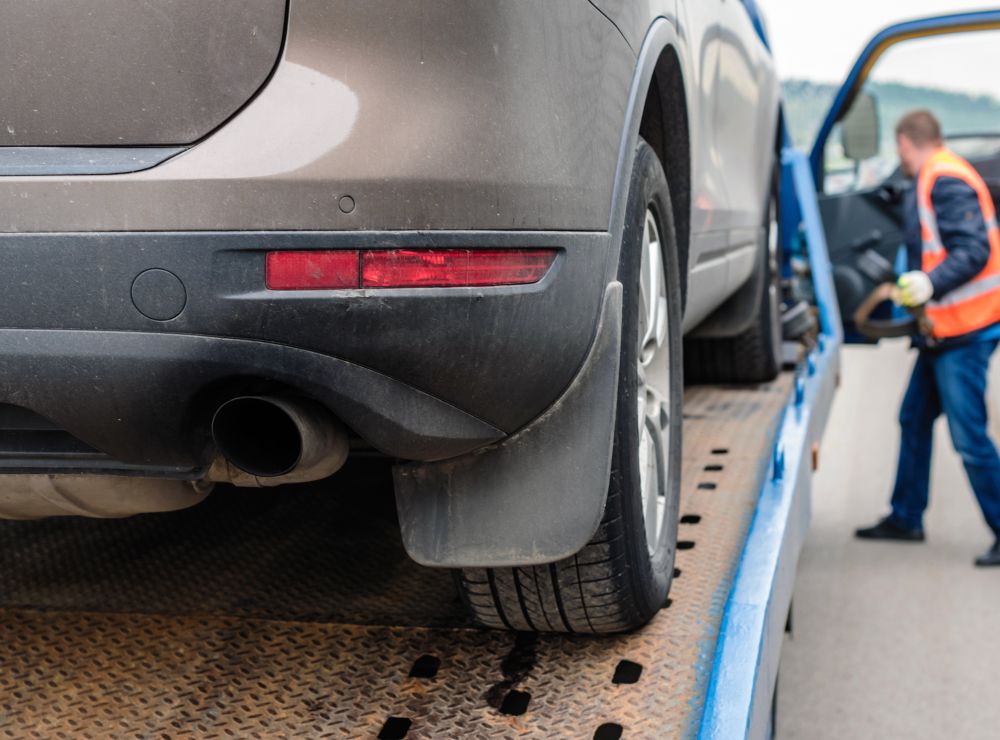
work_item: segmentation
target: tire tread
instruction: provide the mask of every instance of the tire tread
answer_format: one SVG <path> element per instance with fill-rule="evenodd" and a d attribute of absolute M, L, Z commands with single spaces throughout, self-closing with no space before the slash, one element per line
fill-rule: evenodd
<path fill-rule="evenodd" d="M 611 557 L 607 557 L 607 544 L 621 540 L 623 523 L 620 516 L 616 514 L 605 518 L 591 542 L 575 556 L 559 563 L 503 569 L 467 569 L 460 572 L 459 579 L 465 601 L 477 622 L 488 626 L 520 631 L 545 631 L 595 633 L 619 632 L 634 627 L 636 610 L 627 581 L 629 574 L 623 549 Z M 610 503 L 606 510 L 609 514 L 618 508 Z M 484 592 L 483 583 L 489 583 L 489 588 Z"/>

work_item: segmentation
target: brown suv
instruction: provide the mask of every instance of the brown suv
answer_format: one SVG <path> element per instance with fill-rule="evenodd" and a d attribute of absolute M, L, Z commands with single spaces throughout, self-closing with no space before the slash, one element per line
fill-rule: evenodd
<path fill-rule="evenodd" d="M 260 486 L 325 478 L 360 446 L 393 458 L 400 525 L 409 554 L 426 565 L 460 568 L 466 600 L 482 623 L 515 629 L 607 632 L 640 625 L 663 604 L 670 583 L 676 528 L 683 379 L 761 380 L 777 372 L 779 346 L 775 199 L 778 89 L 772 63 L 746 6 L 738 0 L 434 0 L 156 0 L 12 0 L 0 6 L 0 247 L 5 261 L 0 281 L 0 516 L 125 515 L 194 505 L 218 482 Z"/>

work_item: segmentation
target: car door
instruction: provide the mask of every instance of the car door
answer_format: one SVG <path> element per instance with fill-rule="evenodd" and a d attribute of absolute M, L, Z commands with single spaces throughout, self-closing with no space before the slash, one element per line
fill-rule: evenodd
<path fill-rule="evenodd" d="M 771 55 L 764 42 L 762 18 L 751 0 L 697 0 L 681 4 L 692 55 L 701 82 L 694 96 L 699 110 L 691 112 L 693 196 L 691 263 L 685 330 L 694 327 L 750 277 L 756 265 L 764 210 L 771 182 L 779 91 Z"/>
<path fill-rule="evenodd" d="M 691 157 L 691 231 L 687 301 L 684 320 L 685 332 L 700 323 L 725 296 L 729 218 L 729 203 L 723 166 L 723 156 L 719 143 L 715 102 L 718 94 L 718 72 L 724 26 L 721 20 L 721 5 L 731 0 L 686 0 L 678 4 L 679 24 L 686 32 L 682 39 L 687 71 L 686 77 Z"/>
<path fill-rule="evenodd" d="M 894 25 L 875 35 L 859 57 L 822 122 L 810 156 L 841 314 L 845 321 L 845 341 L 868 341 L 857 332 L 850 317 L 877 284 L 908 268 L 904 248 L 904 208 L 913 208 L 913 182 L 899 170 L 894 133 L 896 121 L 909 110 L 928 109 L 941 120 L 946 145 L 971 162 L 986 180 L 996 202 L 1000 202 L 1000 74 L 1000 11 L 981 11 L 928 18 Z M 894 310 L 887 303 L 879 309 L 885 318 Z"/>
<path fill-rule="evenodd" d="M 771 54 L 765 44 L 759 11 L 751 0 L 725 0 L 721 3 L 722 41 L 720 48 L 719 75 L 715 102 L 716 134 L 721 152 L 728 198 L 728 251 L 727 291 L 734 291 L 745 283 L 758 263 L 764 209 L 772 183 L 779 88 Z"/>
<path fill-rule="evenodd" d="M 754 232 L 761 226 L 761 218 L 770 183 L 770 171 L 774 158 L 775 115 L 777 108 L 778 86 L 772 58 L 762 39 L 751 15 L 756 9 L 739 0 L 724 0 L 720 3 L 721 37 L 718 82 L 715 99 L 715 131 L 724 164 L 729 202 L 729 226 L 733 231 L 750 230 Z M 736 233 L 732 236 L 737 243 L 746 240 L 748 235 Z"/>

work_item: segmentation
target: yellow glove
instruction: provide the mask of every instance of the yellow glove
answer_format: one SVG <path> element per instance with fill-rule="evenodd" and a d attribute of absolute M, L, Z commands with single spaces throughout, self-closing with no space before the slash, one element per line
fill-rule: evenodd
<path fill-rule="evenodd" d="M 932 298 L 934 290 L 933 285 L 928 275 L 921 271 L 909 271 L 900 276 L 892 293 L 892 299 L 898 305 L 909 308 L 913 308 L 924 305 Z"/>

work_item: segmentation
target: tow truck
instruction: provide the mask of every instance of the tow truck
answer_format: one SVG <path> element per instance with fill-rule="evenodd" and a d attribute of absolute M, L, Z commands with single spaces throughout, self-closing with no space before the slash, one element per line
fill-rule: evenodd
<path fill-rule="evenodd" d="M 393 517 L 391 490 L 384 467 L 360 462 L 348 473 L 353 496 L 318 496 L 306 487 L 277 498 L 240 491 L 211 497 L 198 511 L 116 520 L 51 520 L 0 525 L 0 735 L 7 737 L 372 737 L 383 738 L 533 737 L 756 738 L 772 735 L 781 648 L 790 617 L 796 564 L 808 528 L 812 472 L 820 460 L 820 441 L 838 382 L 849 286 L 873 281 L 853 248 L 828 249 L 828 236 L 852 243 L 820 214 L 845 205 L 834 195 L 816 192 L 826 144 L 837 122 L 854 132 L 852 107 L 874 62 L 891 44 L 918 36 L 1000 28 L 1000 10 L 941 17 L 889 26 L 865 48 L 829 112 L 810 156 L 794 148 L 786 132 L 782 156 L 781 221 L 786 277 L 816 329 L 787 347 L 790 362 L 777 380 L 760 386 L 693 386 L 686 391 L 680 532 L 674 584 L 668 604 L 648 626 L 630 634 L 603 638 L 505 633 L 470 627 L 448 572 L 417 568 L 405 555 Z"/>

